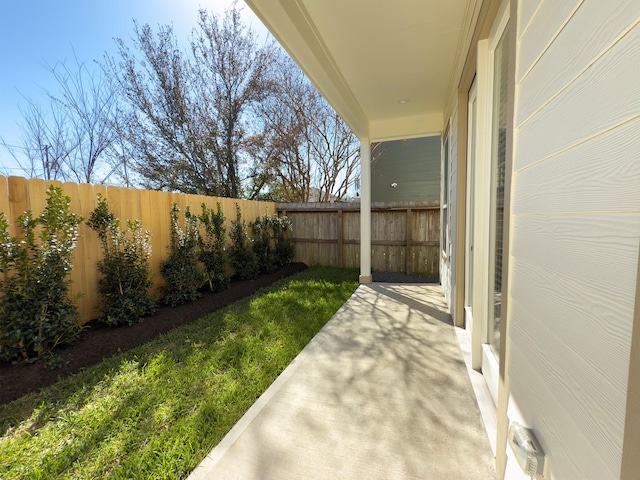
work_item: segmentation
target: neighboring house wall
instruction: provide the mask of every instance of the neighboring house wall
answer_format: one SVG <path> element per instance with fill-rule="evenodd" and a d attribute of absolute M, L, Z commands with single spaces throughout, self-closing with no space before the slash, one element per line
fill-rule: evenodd
<path fill-rule="evenodd" d="M 372 153 L 371 180 L 372 202 L 408 201 L 440 201 L 440 193 L 441 136 L 437 136 L 383 142 L 374 146 Z"/>
<path fill-rule="evenodd" d="M 512 192 L 509 306 L 510 352 L 507 373 L 510 380 L 509 421 L 520 421 L 532 427 L 547 454 L 552 479 L 596 479 L 619 478 L 620 472 L 640 231 L 640 66 L 640 3 L 636 0 L 619 1 L 573 0 L 548 2 L 520 0 L 518 4 L 514 160 Z"/>

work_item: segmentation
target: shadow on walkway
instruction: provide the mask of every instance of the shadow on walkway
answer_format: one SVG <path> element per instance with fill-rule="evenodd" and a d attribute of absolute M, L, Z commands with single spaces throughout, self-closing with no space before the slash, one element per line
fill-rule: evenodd
<path fill-rule="evenodd" d="M 219 478 L 260 479 L 488 479 L 495 478 L 491 451 L 452 324 L 439 286 L 420 284 L 363 284 L 203 462 L 190 476 L 190 480 Z"/>

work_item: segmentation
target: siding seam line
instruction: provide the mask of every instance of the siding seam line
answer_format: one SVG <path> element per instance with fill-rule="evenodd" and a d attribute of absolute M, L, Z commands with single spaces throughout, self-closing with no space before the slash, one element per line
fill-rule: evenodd
<path fill-rule="evenodd" d="M 538 14 L 538 13 L 545 1 L 545 0 L 540 1 L 540 2 L 531 16 L 528 23 L 527 24 L 522 30 L 521 34 L 518 38 L 519 41 L 522 37 L 528 30 L 531 25 Z M 517 29 L 517 24 L 516 27 Z"/>
<path fill-rule="evenodd" d="M 617 37 L 598 54 L 574 77 L 570 80 L 559 90 L 518 125 L 517 128 L 521 128 L 525 125 L 534 117 L 548 105 L 576 82 L 581 76 L 601 59 L 637 26 L 640 22 L 640 18 L 638 18 L 630 25 Z M 523 77 L 517 84 L 521 84 L 525 77 Z"/>
<path fill-rule="evenodd" d="M 520 84 L 530 73 L 549 49 L 554 42 L 562 32 L 572 19 L 580 8 L 584 3 L 584 0 L 580 0 L 579 2 L 569 14 L 562 24 L 555 33 L 527 70 L 519 80 Z M 520 38 L 520 42 L 521 44 L 522 35 Z"/>
<path fill-rule="evenodd" d="M 640 214 L 640 210 L 625 211 L 611 210 L 604 210 L 602 211 L 579 211 L 575 212 L 571 211 L 556 211 L 552 212 L 528 213 L 513 213 L 511 217 L 555 217 L 570 216 L 574 217 L 579 216 L 609 216 L 613 215 L 624 216 L 634 216 Z"/>
<path fill-rule="evenodd" d="M 640 113 L 639 113 L 630 117 L 608 127 L 598 132 L 578 140 L 574 143 L 563 148 L 544 157 L 521 168 L 513 171 L 516 174 L 537 166 L 547 161 L 579 146 L 606 134 L 612 131 L 636 120 L 640 117 Z"/>
<path fill-rule="evenodd" d="M 590 439 L 586 438 L 586 442 L 594 452 L 597 457 L 602 460 L 600 464 L 602 465 L 607 472 L 611 472 L 611 475 L 607 478 L 616 478 L 609 465 L 600 453 L 598 448 L 594 446 Z M 576 431 L 581 431 L 579 426 L 576 420 L 560 401 L 556 400 L 560 405 L 565 416 L 570 424 L 574 427 Z M 535 375 L 540 379 L 540 375 L 536 367 L 531 365 L 530 362 L 523 363 L 525 369 L 529 370 L 531 374 Z M 550 389 L 546 383 L 541 381 L 543 389 L 545 389 L 544 394 L 550 394 L 550 396 L 555 399 L 555 394 Z M 550 420 L 550 414 L 544 414 L 542 419 L 536 418 L 536 424 L 542 423 L 546 425 L 549 422 L 544 419 Z M 560 438 L 557 442 L 567 450 L 569 449 L 565 446 L 568 443 L 562 439 L 562 437 L 551 432 L 551 435 Z M 547 457 L 551 463 L 553 458 Z M 578 462 L 572 461 L 572 464 Z"/>
<path fill-rule="evenodd" d="M 535 317 L 538 322 L 538 328 L 546 331 L 548 335 L 557 338 L 559 342 L 571 352 L 575 354 L 583 363 L 588 364 L 589 357 L 581 354 L 581 352 L 573 347 L 565 341 L 564 337 L 557 334 L 542 320 L 536 317 Z M 621 392 L 627 389 L 627 385 L 618 385 L 618 383 L 613 381 L 610 376 L 607 376 L 605 371 L 590 365 L 590 367 L 594 373 L 600 377 L 600 381 L 601 379 Z M 571 277 L 559 274 L 558 277 L 577 287 L 582 287 L 582 284 L 573 281 Z M 620 304 L 618 300 L 605 295 L 600 297 L 627 308 L 624 305 Z M 534 264 L 524 261 L 520 258 L 517 262 L 525 266 L 529 265 L 538 266 Z M 540 268 L 545 271 L 554 274 L 557 273 L 547 268 Z M 633 313 L 633 303 L 629 310 Z M 520 301 L 519 303 L 523 309 L 525 308 Z M 602 459 L 606 462 L 606 458 L 601 456 Z"/>

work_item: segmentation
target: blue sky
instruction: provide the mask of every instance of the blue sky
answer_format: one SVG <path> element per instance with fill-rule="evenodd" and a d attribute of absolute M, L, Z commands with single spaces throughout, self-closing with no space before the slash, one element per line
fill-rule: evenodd
<path fill-rule="evenodd" d="M 23 96 L 45 102 L 43 90 L 56 88 L 45 66 L 66 59 L 72 67 L 74 60 L 74 51 L 80 60 L 88 64 L 95 60 L 101 60 L 105 51 L 115 53 L 114 37 L 129 39 L 133 33 L 133 19 L 153 26 L 172 24 L 179 40 L 186 43 L 191 31 L 197 25 L 197 11 L 201 7 L 216 13 L 222 13 L 234 0 L 0 0 L 0 135 L 8 144 L 20 145 L 20 130 L 16 123 L 22 121 L 18 106 L 26 106 Z M 0 146 L 0 167 L 9 168 L 12 174 L 21 174 L 8 153 Z M 241 0 L 238 4 L 242 8 L 245 21 L 260 31 L 265 29 Z"/>

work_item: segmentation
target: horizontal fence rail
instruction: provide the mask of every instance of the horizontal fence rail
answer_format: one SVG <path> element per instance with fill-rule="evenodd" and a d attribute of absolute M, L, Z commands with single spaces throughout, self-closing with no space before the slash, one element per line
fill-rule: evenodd
<path fill-rule="evenodd" d="M 393 203 L 374 203 L 371 209 L 372 237 L 372 267 L 374 271 L 383 271 L 439 275 L 440 235 L 440 208 L 438 202 L 395 202 Z M 278 214 L 289 216 L 293 225 L 293 237 L 296 247 L 295 261 L 303 262 L 309 265 L 320 265 L 346 267 L 360 267 L 360 203 L 337 203 L 335 204 L 278 204 Z"/>
<path fill-rule="evenodd" d="M 200 214 L 202 203 L 214 209 L 219 202 L 225 215 L 228 236 L 230 223 L 236 216 L 235 203 L 240 206 L 243 218 L 247 224 L 265 213 L 276 214 L 276 204 L 272 202 L 263 202 L 155 191 L 130 189 L 112 186 L 95 185 L 0 176 L 0 209 L 10 223 L 10 235 L 17 236 L 18 216 L 29 208 L 36 217 L 44 210 L 47 186 L 51 184 L 61 187 L 65 195 L 71 197 L 71 211 L 86 218 L 79 228 L 79 237 L 73 257 L 73 269 L 70 276 L 72 295 L 79 295 L 78 306 L 83 323 L 100 316 L 99 307 L 98 283 L 100 276 L 96 264 L 102 257 L 101 246 L 96 233 L 86 225 L 86 221 L 97 205 L 97 194 L 101 194 L 107 199 L 110 211 L 125 224 L 126 220 L 140 220 L 144 229 L 151 232 L 150 240 L 152 251 L 150 263 L 153 274 L 153 296 L 159 296 L 163 283 L 159 265 L 167 258 L 170 239 L 170 210 L 174 201 L 179 206 L 181 223 L 184 219 L 184 211 L 188 205 L 194 214 Z"/>

